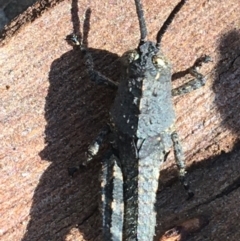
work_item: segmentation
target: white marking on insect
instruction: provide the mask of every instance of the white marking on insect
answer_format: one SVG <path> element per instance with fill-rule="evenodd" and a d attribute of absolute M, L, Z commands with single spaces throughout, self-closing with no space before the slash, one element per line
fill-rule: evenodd
<path fill-rule="evenodd" d="M 157 80 L 158 80 L 160 76 L 160 72 L 158 72 L 155 78 Z"/>
<path fill-rule="evenodd" d="M 98 143 L 95 143 L 89 147 L 89 151 L 91 154 L 92 155 L 97 155 L 95 154 L 99 151 L 99 147 Z"/>
<path fill-rule="evenodd" d="M 160 58 L 156 58 L 155 60 L 158 66 L 160 66 L 164 68 L 166 68 L 167 67 L 165 61 L 164 60 Z"/>
<path fill-rule="evenodd" d="M 136 97 L 135 96 L 133 102 L 136 106 L 137 104 L 138 98 Z"/>

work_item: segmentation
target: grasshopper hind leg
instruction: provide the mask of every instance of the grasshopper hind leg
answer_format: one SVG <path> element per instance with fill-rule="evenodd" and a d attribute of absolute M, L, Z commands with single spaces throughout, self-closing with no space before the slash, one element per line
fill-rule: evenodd
<path fill-rule="evenodd" d="M 123 182 L 122 173 L 120 168 L 117 164 L 117 158 L 110 150 L 103 161 L 102 167 L 101 184 L 101 208 L 103 227 L 103 241 L 122 241 L 123 214 Z"/>
<path fill-rule="evenodd" d="M 101 205 L 102 220 L 103 236 L 103 240 L 111 240 L 111 235 L 110 231 L 111 225 L 111 218 L 112 214 L 111 205 L 112 201 L 113 181 L 113 162 L 111 153 L 108 153 L 105 157 L 102 164 L 102 172 L 100 177 L 101 185 L 101 202 L 100 207 Z"/>
<path fill-rule="evenodd" d="M 178 166 L 179 172 L 180 181 L 181 181 L 185 189 L 188 193 L 188 197 L 189 199 L 193 197 L 194 195 L 194 193 L 190 190 L 188 181 L 187 181 L 185 176 L 186 174 L 186 169 L 183 152 L 182 149 L 177 132 L 173 132 L 171 135 L 172 140 L 173 142 L 174 154 L 177 166 Z"/>

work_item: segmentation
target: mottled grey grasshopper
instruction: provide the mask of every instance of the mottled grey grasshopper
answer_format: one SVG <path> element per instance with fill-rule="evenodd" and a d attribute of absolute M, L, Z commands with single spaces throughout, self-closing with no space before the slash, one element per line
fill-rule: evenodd
<path fill-rule="evenodd" d="M 169 16 L 158 33 L 156 43 L 146 40 L 147 32 L 140 0 L 135 0 L 136 8 L 139 21 L 141 37 L 137 48 L 126 52 L 121 58 L 122 75 L 118 85 L 98 72 L 94 70 L 92 58 L 86 47 L 80 43 L 74 34 L 71 38 L 73 44 L 79 45 L 85 59 L 87 69 L 91 80 L 99 84 L 104 84 L 117 89 L 117 95 L 110 111 L 110 121 L 94 142 L 90 146 L 87 153 L 87 161 L 91 160 L 98 152 L 100 146 L 104 140 L 109 140 L 110 148 L 103 161 L 102 184 L 102 200 L 103 230 L 104 240 L 125 241 L 148 241 L 153 240 L 155 233 L 156 218 L 155 205 L 158 186 L 160 167 L 165 160 L 172 146 L 179 171 L 179 176 L 190 196 L 193 196 L 192 192 L 188 190 L 188 186 L 185 180 L 185 167 L 183 154 L 177 133 L 174 128 L 175 116 L 172 100 L 172 96 L 184 94 L 199 88 L 205 84 L 205 79 L 202 74 L 197 72 L 197 68 L 211 59 L 207 56 L 200 57 L 187 72 L 196 78 L 177 88 L 172 89 L 171 80 L 171 64 L 161 52 L 160 43 L 167 28 L 186 1 L 180 1 Z"/>

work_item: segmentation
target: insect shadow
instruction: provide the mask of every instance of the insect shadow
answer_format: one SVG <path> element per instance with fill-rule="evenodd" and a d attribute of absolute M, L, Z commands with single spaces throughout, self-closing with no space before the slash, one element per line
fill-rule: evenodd
<path fill-rule="evenodd" d="M 69 234 L 73 237 L 79 232 L 83 235 L 84 240 L 101 240 L 101 219 L 98 210 L 98 201 L 100 185 L 99 180 L 100 163 L 98 159 L 88 166 L 88 170 L 82 172 L 73 178 L 68 175 L 68 167 L 79 165 L 84 159 L 84 154 L 88 146 L 108 119 L 108 112 L 115 95 L 114 91 L 90 82 L 79 51 L 73 49 L 53 61 L 49 75 L 49 87 L 45 105 L 45 117 L 46 121 L 45 134 L 45 140 L 46 146 L 39 154 L 42 159 L 52 162 L 42 175 L 36 188 L 33 198 L 33 203 L 30 212 L 30 220 L 28 224 L 26 233 L 21 241 L 44 240 L 49 240 L 54 241 L 65 240 Z M 107 76 L 115 81 L 120 74 L 118 69 L 116 68 L 118 56 L 107 51 L 90 48 L 96 68 Z M 72 7 L 72 11 L 73 31 L 79 35 L 80 23 L 77 15 L 78 11 L 77 5 L 77 1 L 73 0 Z M 86 13 L 85 23 L 83 27 L 84 41 L 87 42 L 87 36 L 90 29 L 89 19 L 90 17 L 90 9 Z"/>
<path fill-rule="evenodd" d="M 215 94 L 215 103 L 220 114 L 221 114 L 222 124 L 224 127 L 230 130 L 235 134 L 240 135 L 240 72 L 240 31 L 234 30 L 223 35 L 220 41 L 219 49 L 219 61 L 216 70 L 215 80 L 213 86 L 213 90 Z"/>

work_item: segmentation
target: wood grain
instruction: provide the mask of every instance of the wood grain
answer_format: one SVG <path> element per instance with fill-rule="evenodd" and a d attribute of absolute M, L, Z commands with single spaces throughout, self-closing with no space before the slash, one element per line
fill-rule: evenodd
<path fill-rule="evenodd" d="M 7 241 L 20 240 L 24 241 L 41 240 L 60 241 L 101 240 L 101 219 L 98 207 L 100 184 L 98 179 L 101 155 L 85 170 L 72 179 L 68 176 L 67 168 L 80 163 L 83 159 L 87 147 L 107 120 L 109 109 L 114 98 L 115 92 L 90 83 L 80 54 L 65 42 L 66 35 L 83 28 L 84 14 L 87 8 L 91 7 L 90 31 L 88 37 L 88 44 L 93 55 L 96 68 L 115 81 L 119 80 L 118 56 L 128 50 L 137 46 L 139 33 L 134 1 L 123 0 L 67 1 L 45 0 L 37 3 L 9 24 L 1 33 L 0 68 L 0 134 L 1 145 L 0 184 L 0 240 Z M 200 70 L 209 77 L 206 86 L 192 93 L 174 99 L 177 117 L 176 126 L 182 142 L 189 170 L 189 179 L 196 198 L 186 202 L 186 195 L 181 186 L 176 180 L 176 169 L 172 155 L 163 167 L 157 206 L 158 213 L 157 240 L 169 229 L 187 220 L 202 216 L 208 220 L 208 224 L 201 229 L 186 236 L 184 240 L 238 240 L 240 236 L 239 219 L 239 162 L 240 152 L 238 142 L 240 127 L 240 113 L 239 109 L 240 97 L 240 37 L 239 0 L 224 1 L 220 0 L 193 0 L 187 2 L 170 27 L 163 39 L 162 46 L 164 52 L 173 63 L 173 73 L 186 69 L 201 55 L 210 54 L 214 62 L 205 66 Z M 146 0 L 143 2 L 150 40 L 154 41 L 159 28 L 178 1 Z M 174 81 L 173 86 L 183 83 L 184 79 Z"/>

